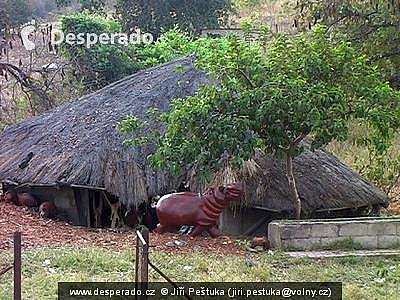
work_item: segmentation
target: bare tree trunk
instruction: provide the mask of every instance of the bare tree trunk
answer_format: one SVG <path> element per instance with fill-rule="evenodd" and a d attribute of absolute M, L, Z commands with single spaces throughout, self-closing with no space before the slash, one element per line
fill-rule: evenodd
<path fill-rule="evenodd" d="M 300 219 L 301 215 L 301 201 L 299 197 L 293 172 L 293 160 L 290 154 L 289 150 L 287 153 L 286 151 L 286 175 L 288 180 L 289 188 L 290 195 L 291 195 L 295 211 L 295 217 L 296 219 Z"/>

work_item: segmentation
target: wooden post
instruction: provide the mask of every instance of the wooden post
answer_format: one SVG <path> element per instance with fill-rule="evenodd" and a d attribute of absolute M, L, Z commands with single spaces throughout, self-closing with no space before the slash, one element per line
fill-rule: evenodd
<path fill-rule="evenodd" d="M 141 262 L 140 260 L 141 268 L 141 276 L 140 280 L 142 283 L 142 287 L 146 289 L 147 289 L 148 285 L 148 263 L 149 243 L 149 230 L 145 227 L 144 227 L 141 232 L 145 242 L 145 243 L 142 244 Z"/>
<path fill-rule="evenodd" d="M 147 299 L 147 297 L 144 293 L 148 288 L 148 267 L 149 259 L 148 261 L 149 245 L 149 231 L 145 226 L 141 231 L 137 230 L 137 253 L 136 261 L 135 263 L 137 268 L 135 276 L 136 283 L 135 284 L 142 290 L 144 295 L 138 298 L 140 299 Z"/>
<path fill-rule="evenodd" d="M 136 251 L 135 260 L 135 290 L 139 290 L 140 289 L 139 282 L 139 251 L 140 243 L 138 233 L 136 233 L 136 246 L 135 253 Z M 136 292 L 135 299 L 138 300 L 138 296 Z"/>
<path fill-rule="evenodd" d="M 14 300 L 21 300 L 21 232 L 15 232 L 14 235 Z"/>

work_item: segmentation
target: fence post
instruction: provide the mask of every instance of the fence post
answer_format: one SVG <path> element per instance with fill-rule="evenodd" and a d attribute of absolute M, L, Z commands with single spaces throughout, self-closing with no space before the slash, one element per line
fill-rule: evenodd
<path fill-rule="evenodd" d="M 135 287 L 137 291 L 140 287 L 139 286 L 139 253 L 140 243 L 138 234 L 136 231 L 136 238 L 135 261 Z"/>
<path fill-rule="evenodd" d="M 21 232 L 15 232 L 14 235 L 14 300 L 21 300 Z"/>
<path fill-rule="evenodd" d="M 148 287 L 148 267 L 149 259 L 148 261 L 149 245 L 149 231 L 145 226 L 141 231 L 137 230 L 136 232 L 137 234 L 136 257 L 135 266 L 136 270 L 135 277 L 135 286 L 139 288 L 144 294 Z M 147 299 L 147 296 L 145 294 L 136 298 L 143 299 Z"/>

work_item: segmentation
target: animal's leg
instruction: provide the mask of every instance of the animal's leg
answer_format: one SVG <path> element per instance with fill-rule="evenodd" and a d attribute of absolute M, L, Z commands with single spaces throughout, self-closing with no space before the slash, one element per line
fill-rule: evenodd
<path fill-rule="evenodd" d="M 205 230 L 207 230 L 207 228 L 203 226 L 196 225 L 193 230 L 190 234 L 190 236 L 194 237 L 200 234 Z"/>
<path fill-rule="evenodd" d="M 111 203 L 111 202 L 108 198 L 105 192 L 102 192 L 102 195 L 109 205 L 111 209 L 111 218 L 110 216 L 111 222 L 111 228 L 114 229 L 115 229 L 121 219 L 119 215 L 120 202 L 119 204 L 119 202 Z"/>
<path fill-rule="evenodd" d="M 100 197 L 98 205 L 96 202 L 97 201 L 93 201 L 94 216 L 94 227 L 97 228 L 101 227 L 102 226 L 101 219 L 103 207 L 103 199 L 101 198 Z"/>
<path fill-rule="evenodd" d="M 173 226 L 167 226 L 159 224 L 158 224 L 156 228 L 155 227 L 154 232 L 161 234 L 167 232 L 174 232 L 172 233 L 176 232 L 176 228 Z"/>
<path fill-rule="evenodd" d="M 155 232 L 161 234 L 165 232 L 164 229 L 165 231 L 165 227 L 163 225 L 159 224 L 158 224 L 154 231 Z"/>
<path fill-rule="evenodd" d="M 219 230 L 216 226 L 213 226 L 209 228 L 208 231 L 211 237 L 214 238 L 219 236 L 220 235 L 220 231 Z"/>

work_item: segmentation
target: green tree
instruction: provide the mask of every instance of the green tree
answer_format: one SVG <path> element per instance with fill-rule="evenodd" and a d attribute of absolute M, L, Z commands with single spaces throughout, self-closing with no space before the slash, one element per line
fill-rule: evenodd
<path fill-rule="evenodd" d="M 216 0 L 212 1 L 200 0 L 191 1 L 187 0 L 171 0 L 163 1 L 141 0 L 118 0 L 116 7 L 116 14 L 121 21 L 127 31 L 131 29 L 139 28 L 144 31 L 151 33 L 157 38 L 163 30 L 166 31 L 177 25 L 183 30 L 193 34 L 199 34 L 203 28 L 214 28 L 224 24 L 227 20 L 228 15 L 232 8 L 232 4 L 230 0 Z"/>
<path fill-rule="evenodd" d="M 360 49 L 369 56 L 373 62 L 377 62 L 392 85 L 399 89 L 400 87 L 400 75 L 399 71 L 400 65 L 400 36 L 399 32 L 400 24 L 400 0 L 387 1 L 383 0 L 362 1 L 354 0 L 333 0 L 329 1 L 311 0 L 297 0 L 295 8 L 295 23 L 302 27 L 310 27 L 315 24 L 323 24 L 327 26 L 336 34 L 338 39 L 345 39 L 351 41 L 353 45 Z"/>
<path fill-rule="evenodd" d="M 86 44 L 80 44 L 76 43 L 71 45 L 66 43 L 62 43 L 62 52 L 65 58 L 69 60 L 72 67 L 74 76 L 85 85 L 87 90 L 95 90 L 135 72 L 139 67 L 135 61 L 135 57 L 132 57 L 128 46 L 116 42 L 113 44 L 105 44 L 97 43 L 88 48 Z M 117 21 L 99 16 L 84 14 L 78 14 L 63 17 L 61 21 L 62 25 L 62 30 L 65 34 L 73 32 L 76 36 L 80 33 L 86 34 L 89 33 L 94 33 L 98 36 L 102 33 L 112 34 L 121 32 L 121 26 Z"/>
<path fill-rule="evenodd" d="M 221 167 L 221 158 L 231 158 L 237 166 L 254 155 L 256 148 L 260 148 L 285 159 L 287 177 L 294 206 L 294 217 L 301 218 L 301 203 L 293 173 L 293 158 L 302 152 L 302 143 L 308 135 L 311 139 L 311 147 L 315 149 L 325 145 L 334 139 L 343 141 L 347 137 L 349 120 L 356 119 L 364 120 L 375 134 L 371 140 L 381 152 L 385 150 L 394 129 L 398 128 L 400 119 L 399 94 L 383 81 L 376 69 L 369 66 L 367 58 L 359 54 L 346 42 L 333 43 L 324 27 L 316 27 L 314 31 L 295 36 L 279 35 L 266 45 L 251 44 L 234 37 L 199 44 L 197 53 L 199 58 L 198 66 L 207 70 L 216 78 L 218 85 L 202 87 L 193 97 L 172 101 L 170 112 L 162 113 L 158 119 L 167 123 L 166 134 L 143 136 L 150 121 L 141 123 L 137 117 L 131 117 L 120 123 L 120 129 L 126 132 L 136 131 L 139 137 L 126 142 L 135 145 L 147 143 L 155 136 L 158 147 L 150 159 L 155 166 L 168 169 L 177 174 L 184 172 L 187 166 L 196 166 L 197 170 L 205 175 Z"/>

